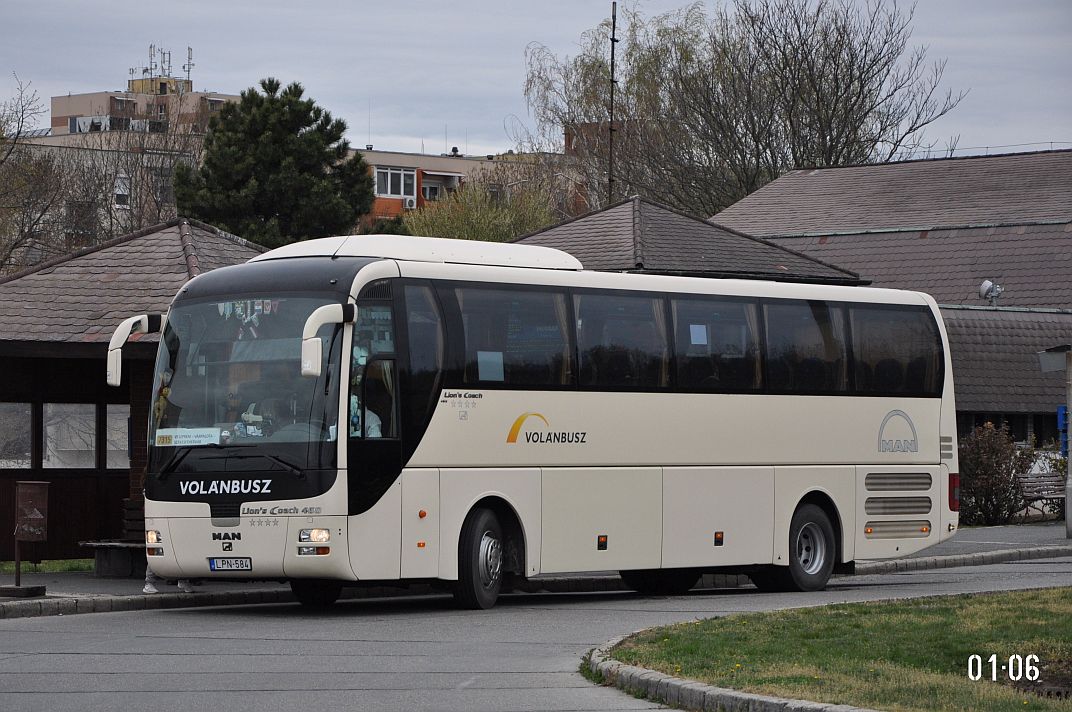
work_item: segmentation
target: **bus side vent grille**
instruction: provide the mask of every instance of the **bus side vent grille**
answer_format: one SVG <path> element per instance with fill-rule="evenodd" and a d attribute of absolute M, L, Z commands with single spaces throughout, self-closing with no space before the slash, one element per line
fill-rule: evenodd
<path fill-rule="evenodd" d="M 931 531 L 931 522 L 926 520 L 917 520 L 913 521 L 868 521 L 865 525 L 865 538 L 870 539 L 898 539 L 927 538 Z"/>
<path fill-rule="evenodd" d="M 929 514 L 932 508 L 932 503 L 930 497 L 868 497 L 865 503 L 865 513 L 871 515 Z"/>
<path fill-rule="evenodd" d="M 921 491 L 930 490 L 932 479 L 930 473 L 868 473 L 865 478 L 865 486 L 868 491 Z"/>
<path fill-rule="evenodd" d="M 223 518 L 234 518 L 240 516 L 241 503 L 210 503 L 210 511 L 212 519 Z"/>
<path fill-rule="evenodd" d="M 359 299 L 388 300 L 392 299 L 392 291 L 391 282 L 387 280 L 380 280 L 365 286 L 360 292 Z"/>

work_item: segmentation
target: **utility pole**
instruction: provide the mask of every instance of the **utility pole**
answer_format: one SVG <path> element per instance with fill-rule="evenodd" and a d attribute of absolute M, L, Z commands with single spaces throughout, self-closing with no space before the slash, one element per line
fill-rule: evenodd
<path fill-rule="evenodd" d="M 618 40 L 616 36 L 616 0 L 612 5 L 612 30 L 610 40 L 610 94 L 608 144 L 608 188 L 607 201 L 608 205 L 613 201 L 614 189 L 614 134 L 616 130 L 614 123 L 616 77 L 615 72 L 615 51 Z"/>

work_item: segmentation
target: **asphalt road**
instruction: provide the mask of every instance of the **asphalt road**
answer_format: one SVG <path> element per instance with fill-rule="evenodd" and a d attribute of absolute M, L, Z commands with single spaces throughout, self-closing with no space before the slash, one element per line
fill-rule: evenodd
<path fill-rule="evenodd" d="M 658 706 L 587 682 L 577 672 L 581 656 L 589 649 L 617 635 L 660 624 L 733 613 L 849 601 L 1072 585 L 1072 558 L 876 576 L 835 579 L 829 590 L 816 594 L 763 594 L 750 589 L 695 593 L 681 597 L 643 597 L 626 594 L 518 594 L 504 597 L 496 608 L 487 612 L 455 611 L 448 596 L 343 602 L 327 613 L 310 613 L 295 604 L 135 612 L 0 620 L 0 710 L 6 712 L 75 710 L 271 712 L 277 710 L 618 710 L 652 709 Z"/>

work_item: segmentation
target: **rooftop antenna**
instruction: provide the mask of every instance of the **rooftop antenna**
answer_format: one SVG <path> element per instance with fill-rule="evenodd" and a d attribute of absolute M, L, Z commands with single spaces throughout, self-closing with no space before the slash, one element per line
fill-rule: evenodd
<path fill-rule="evenodd" d="M 171 52 L 162 48 L 158 50 L 160 55 L 160 69 L 161 75 L 170 77 L 172 69 L 171 60 Z"/>
<path fill-rule="evenodd" d="M 372 122 L 371 97 L 369 97 L 368 100 L 368 145 L 372 145 L 372 134 L 371 130 Z"/>
<path fill-rule="evenodd" d="M 990 306 L 996 306 L 998 299 L 1005 290 L 1002 286 L 990 280 L 984 280 L 980 286 L 979 291 L 980 298 L 985 299 L 989 301 Z"/>
<path fill-rule="evenodd" d="M 188 46 L 188 56 L 187 63 L 183 65 L 183 69 L 186 75 L 186 80 L 189 82 L 191 78 L 191 71 L 195 64 L 193 60 L 193 52 L 192 47 Z"/>
<path fill-rule="evenodd" d="M 609 204 L 613 201 L 614 183 L 613 160 L 614 156 L 613 141 L 615 131 L 614 118 L 616 77 L 615 72 L 615 55 L 616 45 L 619 41 L 616 35 L 616 0 L 612 5 L 612 29 L 610 39 L 610 94 L 608 144 L 608 186 L 607 203 Z"/>
<path fill-rule="evenodd" d="M 156 48 L 155 44 L 150 44 L 149 49 L 149 62 L 146 68 L 149 76 L 153 76 L 157 67 L 156 58 Z"/>

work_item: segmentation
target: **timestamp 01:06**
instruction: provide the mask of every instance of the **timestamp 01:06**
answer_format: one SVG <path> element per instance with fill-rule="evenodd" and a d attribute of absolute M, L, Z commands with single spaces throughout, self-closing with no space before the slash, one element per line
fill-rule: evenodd
<path fill-rule="evenodd" d="M 1040 660 L 1038 656 L 1032 654 L 1025 656 L 1014 654 L 1005 659 L 993 654 L 984 659 L 981 655 L 973 654 L 968 657 L 967 666 L 967 675 L 970 680 L 977 681 L 984 679 L 985 674 L 989 671 L 989 679 L 996 682 L 1001 677 L 1005 677 L 1014 682 L 1024 679 L 1031 681 L 1038 680 L 1040 672 L 1038 667 Z"/>

